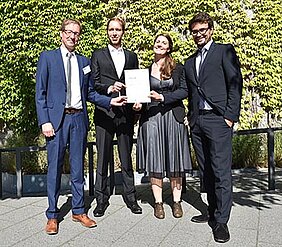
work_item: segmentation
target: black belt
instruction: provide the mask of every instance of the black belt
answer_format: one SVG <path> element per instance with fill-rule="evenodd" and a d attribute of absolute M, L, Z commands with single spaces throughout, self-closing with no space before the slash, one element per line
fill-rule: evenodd
<path fill-rule="evenodd" d="M 65 114 L 72 114 L 79 113 L 83 111 L 82 109 L 70 108 L 65 108 L 64 111 Z"/>
<path fill-rule="evenodd" d="M 213 110 L 208 110 L 200 109 L 199 111 L 199 115 L 206 115 L 214 113 Z"/>

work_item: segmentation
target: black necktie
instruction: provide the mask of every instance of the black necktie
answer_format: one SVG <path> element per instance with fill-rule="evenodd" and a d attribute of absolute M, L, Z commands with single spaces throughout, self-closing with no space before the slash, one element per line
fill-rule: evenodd
<path fill-rule="evenodd" d="M 203 49 L 199 49 L 198 51 L 200 54 L 200 61 L 198 71 L 198 76 L 199 76 L 202 66 L 202 65 L 204 61 L 204 57 L 206 50 L 207 52 L 206 48 L 201 48 Z"/>
<path fill-rule="evenodd" d="M 66 100 L 67 106 L 71 106 L 71 57 L 74 55 L 71 53 L 67 53 L 67 96 Z"/>

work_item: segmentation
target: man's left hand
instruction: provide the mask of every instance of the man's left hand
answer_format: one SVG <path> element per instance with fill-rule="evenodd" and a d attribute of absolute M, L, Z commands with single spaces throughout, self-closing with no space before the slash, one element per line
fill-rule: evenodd
<path fill-rule="evenodd" d="M 229 120 L 230 119 L 225 119 L 226 124 L 231 128 L 233 127 L 233 121 Z"/>
<path fill-rule="evenodd" d="M 126 104 L 127 102 L 127 97 L 125 96 L 121 96 L 113 98 L 112 98 L 110 102 L 111 105 L 114 106 L 122 106 Z"/>

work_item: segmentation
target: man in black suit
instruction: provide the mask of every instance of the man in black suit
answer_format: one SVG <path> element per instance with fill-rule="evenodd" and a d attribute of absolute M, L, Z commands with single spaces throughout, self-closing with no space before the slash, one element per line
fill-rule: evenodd
<path fill-rule="evenodd" d="M 108 111 L 96 105 L 94 119 L 96 127 L 96 142 L 98 153 L 97 169 L 95 186 L 95 190 L 97 205 L 93 213 L 97 217 L 103 216 L 106 209 L 109 205 L 109 200 L 110 194 L 107 189 L 107 183 L 108 165 L 113 156 L 112 143 L 115 133 L 117 137 L 118 149 L 121 164 L 123 183 L 123 197 L 127 206 L 131 209 L 132 213 L 138 214 L 142 214 L 142 209 L 137 203 L 136 196 L 136 192 L 134 184 L 134 176 L 132 166 L 131 154 L 133 142 L 134 126 L 134 112 L 131 105 L 127 105 L 123 107 L 113 107 Z M 125 95 L 124 72 L 125 69 L 134 69 L 138 68 L 138 60 L 136 54 L 123 48 L 121 43 L 125 28 L 125 23 L 121 18 L 115 17 L 108 21 L 107 26 L 107 34 L 109 39 L 109 43 L 107 47 L 93 52 L 91 60 L 91 68 L 92 74 L 95 84 L 95 90 L 103 95 L 108 95 L 113 97 L 117 95 Z"/>
<path fill-rule="evenodd" d="M 214 42 L 212 38 L 214 27 L 212 18 L 206 13 L 199 13 L 192 18 L 189 23 L 189 29 L 198 48 L 197 52 L 188 58 L 185 64 L 185 72 L 189 94 L 189 109 L 188 118 L 191 130 L 192 142 L 194 147 L 202 178 L 203 184 L 203 188 L 207 193 L 209 220 L 209 224 L 212 228 L 215 241 L 220 242 L 229 242 L 230 236 L 227 225 L 230 215 L 232 203 L 232 179 L 231 175 L 232 155 L 232 135 L 234 123 L 239 120 L 240 104 L 242 92 L 242 76 L 240 70 L 240 65 L 233 46 L 230 44 L 219 44 Z M 191 221 L 198 222 L 203 222 L 200 215 L 198 219 Z"/>

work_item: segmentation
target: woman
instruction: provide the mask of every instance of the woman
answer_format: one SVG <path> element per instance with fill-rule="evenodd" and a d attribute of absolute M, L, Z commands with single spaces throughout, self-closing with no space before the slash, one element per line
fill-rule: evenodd
<path fill-rule="evenodd" d="M 182 217 L 183 213 L 181 205 L 182 178 L 186 173 L 192 169 L 189 146 L 188 133 L 187 127 L 183 123 L 185 114 L 185 110 L 181 99 L 188 97 L 188 93 L 183 71 L 183 66 L 175 63 L 171 55 L 173 45 L 171 37 L 167 34 L 160 34 L 155 39 L 153 48 L 154 54 L 154 61 L 150 68 L 150 84 L 151 88 L 150 97 L 152 102 L 148 104 L 135 103 L 133 107 L 136 111 L 142 110 L 137 141 L 137 169 L 142 172 L 146 171 L 149 175 L 153 193 L 155 199 L 154 216 L 162 220 L 165 216 L 162 197 L 163 178 L 169 176 L 173 198 L 173 206 L 172 208 L 173 216 L 177 218 Z"/>

